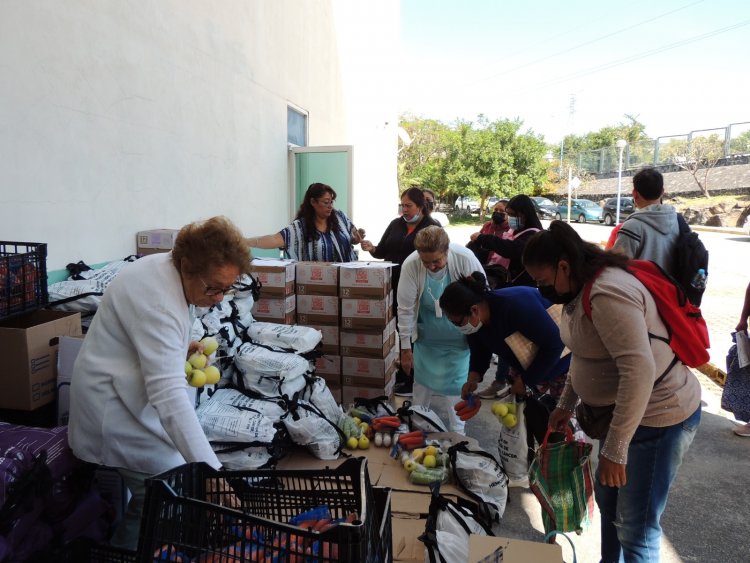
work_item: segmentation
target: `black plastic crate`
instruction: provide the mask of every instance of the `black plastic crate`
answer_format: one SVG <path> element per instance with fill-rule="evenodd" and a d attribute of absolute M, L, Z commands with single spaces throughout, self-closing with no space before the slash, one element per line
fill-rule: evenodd
<path fill-rule="evenodd" d="M 137 552 L 122 549 L 106 545 L 97 544 L 89 540 L 82 539 L 75 540 L 66 546 L 59 555 L 54 558 L 55 563 L 138 563 Z"/>
<path fill-rule="evenodd" d="M 47 304 L 48 298 L 46 260 L 47 254 L 47 245 L 42 243 L 14 242 L 0 241 L 0 318 L 6 317 L 37 309 Z"/>
<path fill-rule="evenodd" d="M 184 560 L 215 561 L 230 563 L 266 561 L 310 563 L 355 562 L 381 563 L 392 559 L 390 523 L 390 490 L 376 490 L 370 485 L 365 458 L 348 459 L 337 468 L 316 470 L 286 470 L 216 471 L 204 464 L 188 464 L 147 480 L 147 491 L 139 547 L 139 561 L 169 560 L 179 557 Z M 327 506 L 333 519 L 344 520 L 354 512 L 359 518 L 351 522 L 342 522 L 322 533 L 289 524 L 290 518 L 323 505 Z M 231 490 L 215 493 L 227 484 L 231 484 Z M 228 508 L 233 501 L 241 505 Z"/>

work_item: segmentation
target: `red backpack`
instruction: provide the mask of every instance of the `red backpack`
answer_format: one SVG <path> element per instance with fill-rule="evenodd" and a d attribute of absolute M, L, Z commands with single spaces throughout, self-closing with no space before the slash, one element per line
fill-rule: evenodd
<path fill-rule="evenodd" d="M 698 367 L 708 362 L 710 357 L 706 349 L 710 347 L 708 328 L 699 308 L 690 302 L 682 289 L 663 269 L 653 262 L 644 260 L 630 260 L 626 269 L 639 280 L 650 292 L 656 304 L 659 314 L 669 333 L 669 337 L 665 338 L 649 333 L 649 338 L 654 338 L 668 343 L 676 357 L 668 369 L 661 377 L 665 375 L 678 360 L 690 367 Z M 590 295 L 593 284 L 600 271 L 583 288 L 583 307 L 587 318 L 591 321 L 592 313 Z"/>

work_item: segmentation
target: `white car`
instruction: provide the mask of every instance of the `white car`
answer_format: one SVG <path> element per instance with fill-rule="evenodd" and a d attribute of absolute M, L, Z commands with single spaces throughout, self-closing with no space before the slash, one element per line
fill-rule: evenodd
<path fill-rule="evenodd" d="M 455 209 L 465 209 L 471 213 L 478 213 L 480 209 L 479 203 L 476 201 L 467 197 L 458 197 L 456 200 L 454 205 Z"/>

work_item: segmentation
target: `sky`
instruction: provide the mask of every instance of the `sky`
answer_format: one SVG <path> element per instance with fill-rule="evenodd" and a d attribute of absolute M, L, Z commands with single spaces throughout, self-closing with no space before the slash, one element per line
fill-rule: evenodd
<path fill-rule="evenodd" d="M 750 3 L 746 0 L 632 0 L 628 2 L 573 0 L 401 0 L 401 62 L 398 71 L 399 112 L 450 123 L 457 119 L 474 120 L 481 113 L 491 119 L 521 119 L 526 129 L 542 135 L 548 143 L 558 143 L 566 133 L 582 134 L 628 121 L 625 115 L 632 115 L 645 125 L 649 137 L 686 134 L 690 131 L 723 127 L 731 123 L 750 122 Z M 750 130 L 750 123 L 732 128 L 734 133 Z"/>

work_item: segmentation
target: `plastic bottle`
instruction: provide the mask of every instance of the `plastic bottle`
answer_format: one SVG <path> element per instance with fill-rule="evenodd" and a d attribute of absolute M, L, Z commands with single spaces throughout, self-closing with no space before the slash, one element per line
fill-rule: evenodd
<path fill-rule="evenodd" d="M 696 289 L 705 289 L 706 285 L 706 281 L 707 275 L 703 267 L 697 271 L 695 275 L 691 281 L 691 286 Z"/>

